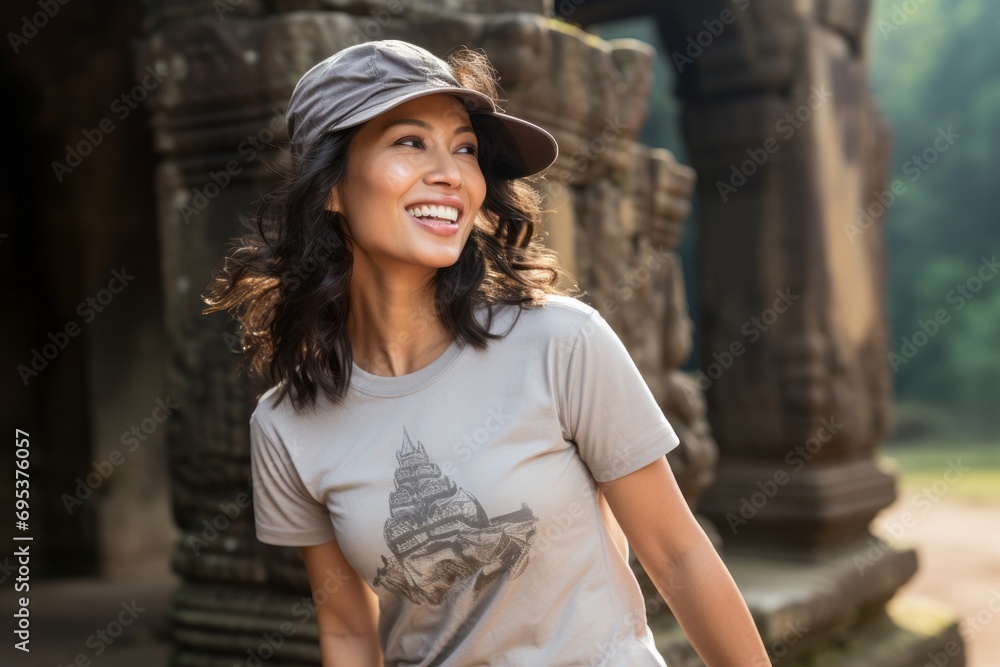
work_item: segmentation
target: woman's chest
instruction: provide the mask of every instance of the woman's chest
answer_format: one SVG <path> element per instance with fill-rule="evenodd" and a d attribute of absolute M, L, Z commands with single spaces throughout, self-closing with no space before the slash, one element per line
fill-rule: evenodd
<path fill-rule="evenodd" d="M 519 576 L 533 556 L 538 562 L 541 542 L 569 539 L 573 530 L 594 530 L 590 518 L 580 519 L 592 510 L 595 485 L 572 442 L 565 441 L 559 419 L 551 403 L 527 391 L 501 400 L 464 401 L 460 409 L 431 401 L 409 406 L 356 406 L 350 424 L 342 425 L 330 439 L 329 455 L 318 457 L 313 477 L 320 498 L 326 501 L 344 556 L 377 593 L 392 592 L 419 604 L 440 604 L 460 586 L 481 586 L 506 573 L 510 579 Z"/>

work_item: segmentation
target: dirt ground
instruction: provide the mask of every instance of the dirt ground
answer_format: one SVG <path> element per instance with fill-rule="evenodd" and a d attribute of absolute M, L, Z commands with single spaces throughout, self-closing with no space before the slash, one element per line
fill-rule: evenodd
<path fill-rule="evenodd" d="M 951 606 L 960 622 L 961 633 L 967 644 L 968 667 L 1000 667 L 1000 507 L 996 504 L 974 503 L 946 497 L 941 498 L 905 487 L 900 489 L 899 499 L 876 518 L 874 528 L 883 536 L 898 535 L 898 540 L 886 540 L 891 544 L 916 546 L 920 564 L 918 573 L 900 591 L 899 595 L 928 597 Z"/>

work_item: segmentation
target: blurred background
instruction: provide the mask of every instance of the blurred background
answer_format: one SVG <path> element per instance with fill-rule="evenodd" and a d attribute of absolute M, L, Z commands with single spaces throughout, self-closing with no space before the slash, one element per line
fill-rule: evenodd
<path fill-rule="evenodd" d="M 8 137 L 0 167 L 0 259 L 4 274 L 4 426 L 17 437 L 0 467 L 10 489 L 0 502 L 11 522 L 0 558 L 3 612 L 16 632 L 21 596 L 30 595 L 30 654 L 3 645 L 1 664 L 168 665 L 175 644 L 185 665 L 251 665 L 259 637 L 303 589 L 295 556 L 252 545 L 252 514 L 224 511 L 245 478 L 246 418 L 260 386 L 231 372 L 233 324 L 221 315 L 201 317 L 198 297 L 248 204 L 269 189 L 281 160 L 282 104 L 300 74 L 347 39 L 410 38 L 442 54 L 454 45 L 483 46 L 500 73 L 514 113 L 530 117 L 558 135 L 562 156 L 545 185 L 552 242 L 629 346 L 672 422 L 684 423 L 685 450 L 670 463 L 747 595 L 776 663 L 810 665 L 1000 665 L 1000 278 L 995 156 L 1000 144 L 1000 6 L 983 0 L 846 0 L 842 2 L 590 0 L 429 2 L 217 0 L 213 2 L 38 0 L 0 8 L 7 44 L 0 59 Z M 772 379 L 777 397 L 796 381 L 776 369 L 793 346 L 783 329 L 801 327 L 809 360 L 816 332 L 850 330 L 865 307 L 877 310 L 858 346 L 830 344 L 831 404 L 849 407 L 847 435 L 817 457 L 825 467 L 755 516 L 740 514 L 740 502 L 780 467 L 783 454 L 815 432 L 823 409 L 792 408 L 763 389 L 760 404 L 741 399 Z M 712 374 L 730 340 L 748 342 L 740 326 L 773 301 L 772 287 L 787 278 L 804 291 L 819 324 L 781 318 L 731 371 Z M 696 664 L 665 609 L 647 606 L 670 667 Z M 817 614 L 828 598 L 803 594 L 827 581 L 836 598 L 867 587 L 881 591 L 828 617 Z M 670 271 L 639 279 L 636 267 L 658 241 L 674 253 Z M 236 631 L 218 618 L 248 605 L 254 609 L 252 630 Z M 780 640 L 788 618 L 811 619 L 809 641 Z M 756 422 L 797 410 L 807 416 L 776 434 Z M 278 655 L 269 664 L 311 665 L 307 630 L 298 653 Z M 594 143 L 613 118 L 628 128 L 621 142 Z M 870 492 L 847 491 L 851 477 L 871 479 Z M 822 315 L 832 301 L 847 303 L 848 316 Z M 810 97 L 827 85 L 834 103 Z M 17 558 L 29 547 L 30 577 Z M 784 112 L 812 111 L 780 125 Z M 579 232 L 608 234 L 590 245 Z M 416 29 L 437 20 L 435 37 Z M 737 531 L 733 512 L 754 530 Z"/>
<path fill-rule="evenodd" d="M 1000 523 L 1000 282 L 992 280 L 1000 244 L 1000 219 L 993 201 L 1000 168 L 1000 48 L 995 37 L 1000 29 L 1000 6 L 977 0 L 903 2 L 874 0 L 866 32 L 869 83 L 894 138 L 888 180 L 903 185 L 885 214 L 887 322 L 894 395 L 895 423 L 883 452 L 899 466 L 900 497 L 875 522 L 892 529 L 909 510 L 918 516 L 902 537 L 918 546 L 922 569 L 900 592 L 913 595 L 927 595 L 952 604 L 962 620 L 963 636 L 970 641 L 969 666 L 1000 665 L 1000 629 L 990 623 L 1000 607 L 991 603 L 1000 587 L 1000 543 L 987 527 Z M 682 163 L 688 163 L 684 137 L 679 127 L 680 106 L 672 93 L 677 71 L 648 20 L 629 20 L 599 27 L 604 37 L 634 36 L 658 47 L 650 117 L 640 137 L 647 144 L 671 148 Z M 687 287 L 692 296 L 697 279 L 693 255 L 699 228 L 694 210 L 681 245 Z M 944 495 L 928 493 L 952 460 L 971 467 Z M 938 156 L 926 152 L 942 130 L 953 132 L 954 143 Z M 922 343 L 921 325 L 943 309 L 948 319 Z M 696 371 L 695 354 L 684 368 Z"/>

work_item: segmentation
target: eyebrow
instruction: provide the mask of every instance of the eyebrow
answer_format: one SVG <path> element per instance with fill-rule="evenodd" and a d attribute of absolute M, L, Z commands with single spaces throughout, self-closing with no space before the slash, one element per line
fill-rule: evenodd
<path fill-rule="evenodd" d="M 414 125 L 430 131 L 433 129 L 432 125 L 422 120 L 407 118 L 400 118 L 389 123 L 383 128 L 383 132 L 396 125 L 405 124 Z M 474 128 L 470 125 L 463 125 L 455 129 L 454 136 L 465 132 L 469 132 L 475 134 Z"/>

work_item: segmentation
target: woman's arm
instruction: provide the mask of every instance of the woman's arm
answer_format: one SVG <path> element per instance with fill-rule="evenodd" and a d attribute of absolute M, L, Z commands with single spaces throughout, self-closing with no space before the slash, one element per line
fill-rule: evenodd
<path fill-rule="evenodd" d="M 321 544 L 301 548 L 314 600 L 323 667 L 382 667 L 383 655 L 378 642 L 378 598 L 357 574 L 343 555 L 336 540 Z"/>
<path fill-rule="evenodd" d="M 751 615 L 731 575 L 685 501 L 665 456 L 655 462 L 611 482 L 598 483 L 609 505 L 641 564 L 675 616 L 688 639 L 708 667 L 769 667 L 771 663 Z"/>

